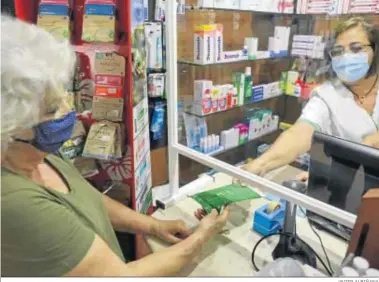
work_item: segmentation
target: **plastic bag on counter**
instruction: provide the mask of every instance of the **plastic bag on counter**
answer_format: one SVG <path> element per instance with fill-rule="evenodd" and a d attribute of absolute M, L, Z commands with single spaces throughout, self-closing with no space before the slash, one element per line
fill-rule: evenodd
<path fill-rule="evenodd" d="M 305 277 L 306 275 L 300 263 L 297 261 L 291 258 L 279 258 L 273 262 L 266 265 L 255 275 L 258 277 Z"/>

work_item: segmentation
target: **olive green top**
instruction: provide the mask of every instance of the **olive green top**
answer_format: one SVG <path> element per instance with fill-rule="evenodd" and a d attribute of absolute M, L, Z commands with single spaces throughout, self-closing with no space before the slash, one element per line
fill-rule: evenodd
<path fill-rule="evenodd" d="M 1 276 L 61 276 L 69 272 L 84 258 L 93 242 L 95 234 L 99 235 L 120 258 L 125 261 L 103 202 L 102 195 L 86 181 L 72 165 L 54 156 L 50 156 L 45 159 L 62 177 L 69 187 L 69 193 L 65 194 L 42 186 L 25 177 L 12 173 L 3 168 L 1 173 Z"/>

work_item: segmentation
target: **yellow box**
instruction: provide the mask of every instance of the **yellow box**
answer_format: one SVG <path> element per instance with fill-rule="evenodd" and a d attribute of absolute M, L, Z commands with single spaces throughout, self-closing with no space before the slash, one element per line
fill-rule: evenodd
<path fill-rule="evenodd" d="M 114 42 L 115 24 L 115 17 L 106 16 L 92 15 L 85 15 L 83 23 L 83 32 L 82 39 L 89 42 Z"/>

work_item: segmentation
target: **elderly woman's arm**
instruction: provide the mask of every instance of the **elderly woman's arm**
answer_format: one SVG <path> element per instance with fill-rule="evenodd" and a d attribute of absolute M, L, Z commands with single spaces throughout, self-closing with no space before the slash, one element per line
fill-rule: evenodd
<path fill-rule="evenodd" d="M 105 195 L 103 195 L 104 204 L 106 208 L 113 227 L 116 231 L 127 232 L 137 234 L 148 234 L 153 235 L 169 243 L 177 243 L 182 240 L 176 235 L 180 235 L 181 239 L 190 235 L 190 232 L 182 220 L 163 221 L 155 219 L 153 217 L 141 214 L 129 208 Z"/>
<path fill-rule="evenodd" d="M 363 139 L 362 143 L 368 146 L 374 147 L 379 149 L 379 131 L 375 133 L 367 136 Z"/>
<path fill-rule="evenodd" d="M 186 265 L 190 263 L 201 247 L 213 236 L 220 231 L 225 224 L 230 214 L 230 208 L 226 207 L 220 216 L 214 209 L 211 214 L 202 219 L 200 226 L 196 231 L 183 241 L 173 246 L 164 249 L 158 252 L 154 253 L 136 261 L 125 264 L 119 257 L 115 255 L 105 242 L 99 236 L 95 235 L 95 238 L 89 250 L 85 256 L 76 267 L 66 274 L 66 276 L 76 277 L 80 276 L 101 277 L 151 277 L 174 276 Z"/>

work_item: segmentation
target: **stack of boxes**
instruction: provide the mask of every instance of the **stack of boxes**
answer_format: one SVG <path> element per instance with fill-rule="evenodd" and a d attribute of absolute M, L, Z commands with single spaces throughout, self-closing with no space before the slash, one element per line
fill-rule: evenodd
<path fill-rule="evenodd" d="M 213 25 L 199 25 L 195 27 L 194 40 L 194 62 L 201 64 L 208 64 L 221 61 L 223 52 L 223 24 L 215 24 Z"/>
<path fill-rule="evenodd" d="M 346 10 L 342 11 L 345 13 L 371 13 L 369 14 L 379 13 L 379 1 L 375 0 L 367 0 L 363 1 L 359 0 L 351 0 L 347 2 L 349 2 L 349 5 Z"/>
<path fill-rule="evenodd" d="M 246 114 L 244 122 L 237 124 L 232 128 L 222 131 L 220 135 L 220 144 L 223 149 L 226 150 L 233 148 L 246 143 L 250 140 L 253 140 L 277 130 L 279 125 L 279 117 L 273 114 L 271 110 L 265 109 L 256 108 L 254 109 L 250 109 Z"/>
<path fill-rule="evenodd" d="M 217 112 L 224 111 L 233 107 L 237 105 L 237 101 L 236 90 L 234 86 L 230 84 L 218 85 L 213 85 L 213 82 L 209 80 L 194 80 L 194 98 L 193 113 L 197 115 L 206 115 Z"/>
<path fill-rule="evenodd" d="M 283 94 L 279 81 L 266 84 L 259 85 L 252 87 L 251 96 L 246 97 L 245 88 L 245 75 L 242 73 L 233 73 L 233 84 L 213 85 L 213 82 L 209 80 L 198 80 L 194 81 L 194 102 L 192 106 L 192 112 L 196 115 L 202 116 L 224 111 L 232 108 L 238 106 L 251 103 L 256 103 L 268 99 L 279 96 Z"/>
<path fill-rule="evenodd" d="M 372 14 L 379 13 L 379 5 L 377 0 L 299 0 L 297 4 L 296 10 L 298 14 L 341 14 L 368 13 Z"/>
<path fill-rule="evenodd" d="M 278 129 L 279 123 L 279 117 L 273 114 L 272 110 L 268 109 L 262 109 L 256 108 L 258 109 L 249 109 L 246 115 L 245 119 L 245 123 L 249 125 L 249 133 L 248 140 L 252 140 L 258 138 L 262 136 L 270 133 Z"/>
<path fill-rule="evenodd" d="M 272 57 L 280 57 L 287 56 L 289 47 L 290 33 L 291 32 L 290 27 L 280 26 L 275 26 L 275 36 L 269 38 L 269 46 L 267 51 L 258 51 L 258 45 L 259 41 L 258 38 L 254 37 L 245 38 L 244 45 L 240 50 L 224 51 L 223 48 L 223 24 L 212 24 L 208 25 L 199 25 L 194 28 L 194 63 L 205 65 L 215 63 L 225 63 L 246 60 L 264 59 Z"/>
<path fill-rule="evenodd" d="M 322 59 L 324 58 L 325 43 L 321 42 L 323 41 L 322 36 L 308 35 L 295 35 L 293 39 L 292 48 L 292 56 L 303 56 L 311 58 Z"/>
<path fill-rule="evenodd" d="M 279 13 L 292 14 L 294 11 L 294 0 L 263 0 L 265 1 L 259 0 L 198 0 L 198 6 L 204 8 L 218 8 L 236 10 L 260 11 L 267 12 Z"/>
<path fill-rule="evenodd" d="M 270 57 L 278 57 L 287 56 L 289 47 L 289 43 L 291 30 L 290 27 L 282 26 L 275 26 L 274 37 L 269 37 L 269 40 L 268 49 L 270 52 Z"/>
<path fill-rule="evenodd" d="M 250 101 L 250 103 L 260 102 L 261 101 L 275 97 L 282 95 L 283 93 L 280 87 L 280 82 L 271 82 L 273 83 L 259 85 L 252 88 L 252 95 Z"/>

